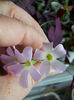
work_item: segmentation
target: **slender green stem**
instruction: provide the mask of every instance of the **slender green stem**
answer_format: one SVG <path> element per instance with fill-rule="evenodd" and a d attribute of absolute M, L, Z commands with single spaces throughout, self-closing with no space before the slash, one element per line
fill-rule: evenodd
<path fill-rule="evenodd" d="M 31 61 L 33 65 L 37 63 L 41 63 L 43 61 L 39 60 L 34 60 L 32 59 Z"/>
<path fill-rule="evenodd" d="M 52 20 L 50 21 L 45 22 L 39 26 L 41 26 L 41 27 L 49 23 L 54 22 Z"/>

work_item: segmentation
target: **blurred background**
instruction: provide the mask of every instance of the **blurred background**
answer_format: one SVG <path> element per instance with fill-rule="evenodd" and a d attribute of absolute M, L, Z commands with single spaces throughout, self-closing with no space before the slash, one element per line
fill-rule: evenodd
<path fill-rule="evenodd" d="M 60 43 L 62 43 L 64 46 L 67 52 L 67 54 L 65 58 L 66 59 L 63 59 L 64 62 L 68 64 L 72 64 L 71 65 L 73 64 L 73 59 L 69 59 L 71 55 L 72 56 L 73 55 L 74 56 L 72 53 L 73 53 L 74 49 L 74 0 L 12 0 L 13 2 L 28 12 L 40 25 L 44 31 L 48 39 L 54 43 L 54 47 Z M 52 33 L 51 31 L 52 29 Z"/>
<path fill-rule="evenodd" d="M 74 86 L 74 82 L 73 78 L 74 74 L 74 0 L 12 0 L 13 2 L 28 12 L 40 25 L 44 31 L 47 37 L 50 41 L 54 43 L 54 47 L 60 43 L 62 43 L 64 46 L 66 50 L 67 54 L 64 58 L 58 59 L 61 60 L 64 64 L 65 62 L 66 67 L 68 67 L 68 69 L 63 73 L 62 74 L 50 77 L 44 80 L 39 84 L 33 88 L 29 95 L 24 99 L 22 100 L 74 100 L 74 89 L 73 91 Z"/>

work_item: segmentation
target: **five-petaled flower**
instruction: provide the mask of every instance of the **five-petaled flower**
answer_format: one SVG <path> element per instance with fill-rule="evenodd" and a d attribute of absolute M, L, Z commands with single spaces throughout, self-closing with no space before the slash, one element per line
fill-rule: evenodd
<path fill-rule="evenodd" d="M 40 66 L 40 72 L 42 75 L 46 75 L 47 76 L 50 72 L 50 65 L 56 72 L 60 73 L 64 71 L 65 71 L 66 68 L 64 64 L 58 60 L 56 59 L 59 58 L 65 55 L 66 53 L 66 52 L 62 44 L 57 45 L 54 49 L 53 47 L 53 43 L 43 43 L 43 47 L 44 51 L 40 51 L 39 49 L 35 49 L 37 50 L 35 51 L 33 59 L 37 60 L 41 60 L 42 62 Z"/>
<path fill-rule="evenodd" d="M 41 75 L 39 71 L 33 66 L 32 61 L 32 48 L 30 47 L 25 47 L 22 53 L 20 53 L 15 47 L 14 49 L 14 53 L 13 50 L 9 47 L 8 46 L 7 52 L 9 56 L 5 55 L 1 55 L 1 59 L 4 64 L 6 64 L 4 67 L 5 70 L 8 71 L 8 66 L 10 66 L 10 68 L 9 72 L 14 75 L 19 76 L 20 76 L 19 84 L 24 88 L 28 88 L 29 86 L 29 79 L 28 78 L 30 72 L 30 74 L 34 80 L 34 81 L 38 81 L 41 77 Z"/>
<path fill-rule="evenodd" d="M 24 48 L 23 52 L 21 53 L 14 47 L 13 46 L 14 52 L 9 46 L 7 49 L 7 54 L 9 55 L 5 55 L 3 54 L 0 56 L 1 60 L 5 65 L 3 68 L 8 72 L 10 72 L 12 74 L 20 77 L 19 82 L 20 85 L 24 88 L 28 88 L 29 86 L 29 74 L 31 75 L 34 81 L 38 81 L 41 77 L 45 75 L 46 77 L 49 73 L 50 75 L 50 67 L 52 67 L 56 72 L 60 73 L 66 70 L 66 68 L 64 64 L 58 60 L 57 59 L 65 55 L 66 53 L 66 52 L 62 44 L 57 45 L 54 49 L 53 47 L 53 43 L 43 43 L 43 48 L 44 50 L 42 51 L 38 49 L 37 48 L 35 52 L 33 56 L 32 54 L 32 47 L 29 46 Z M 41 62 L 40 67 L 40 68 L 38 71 L 34 66 L 34 64 L 38 62 L 38 61 Z M 10 66 L 10 68 L 8 71 L 8 67 Z"/>

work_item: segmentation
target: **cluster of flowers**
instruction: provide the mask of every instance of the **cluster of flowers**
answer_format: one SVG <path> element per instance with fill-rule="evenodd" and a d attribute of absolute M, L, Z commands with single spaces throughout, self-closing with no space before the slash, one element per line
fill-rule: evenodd
<path fill-rule="evenodd" d="M 58 60 L 57 59 L 66 54 L 66 52 L 62 44 L 57 45 L 54 49 L 53 47 L 53 43 L 43 43 L 43 51 L 42 51 L 38 49 L 37 48 L 33 55 L 32 50 L 33 50 L 32 47 L 29 46 L 24 48 L 23 52 L 21 54 L 14 46 L 13 49 L 14 49 L 13 51 L 11 47 L 8 47 L 7 50 L 7 54 L 9 55 L 2 54 L 0 58 L 1 58 L 1 61 L 5 64 L 3 68 L 8 72 L 10 72 L 12 74 L 20 77 L 19 82 L 20 85 L 24 88 L 28 88 L 29 84 L 29 82 L 28 75 L 30 74 L 34 81 L 38 81 L 41 77 L 46 76 L 48 76 L 50 73 L 50 66 L 52 66 L 55 71 L 59 73 L 63 72 L 63 70 L 64 72 L 66 68 L 64 64 Z M 40 62 L 40 67 L 38 71 L 34 65 L 38 62 Z M 10 69 L 8 71 L 8 67 L 9 65 Z"/>

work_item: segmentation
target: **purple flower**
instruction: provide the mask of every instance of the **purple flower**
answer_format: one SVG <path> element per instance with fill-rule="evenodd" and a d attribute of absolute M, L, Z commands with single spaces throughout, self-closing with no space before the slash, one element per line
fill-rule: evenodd
<path fill-rule="evenodd" d="M 1 55 L 1 58 L 2 62 L 6 64 L 4 67 L 4 69 L 8 72 L 9 72 L 14 75 L 19 76 L 20 76 L 19 84 L 24 88 L 28 88 L 29 84 L 28 76 L 29 74 L 30 72 L 30 74 L 34 80 L 34 81 L 38 81 L 41 77 L 41 75 L 39 71 L 34 67 L 31 60 L 32 60 L 32 49 L 33 48 L 29 47 L 24 48 L 23 52 L 21 54 L 15 47 L 14 49 L 14 53 L 10 47 L 7 49 L 7 52 L 9 56 L 5 55 Z M 8 71 L 8 66 L 10 66 L 10 68 Z"/>
<path fill-rule="evenodd" d="M 33 59 L 38 60 L 42 60 L 42 62 L 40 66 L 40 72 L 42 75 L 46 75 L 47 76 L 50 72 L 50 66 L 53 67 L 53 68 L 56 72 L 60 73 L 64 71 L 65 71 L 66 68 L 64 64 L 58 60 L 56 59 L 59 58 L 65 55 L 66 53 L 66 52 L 62 44 L 57 45 L 54 49 L 53 47 L 53 43 L 43 43 L 43 47 L 44 51 L 40 51 L 39 49 L 35 49 L 37 50 L 35 51 Z"/>
<path fill-rule="evenodd" d="M 55 25 L 56 27 L 54 32 L 54 30 L 51 26 L 49 29 L 48 34 L 49 39 L 53 42 L 54 46 L 54 47 L 58 45 L 62 40 L 62 31 L 60 22 L 58 18 L 55 20 Z"/>

